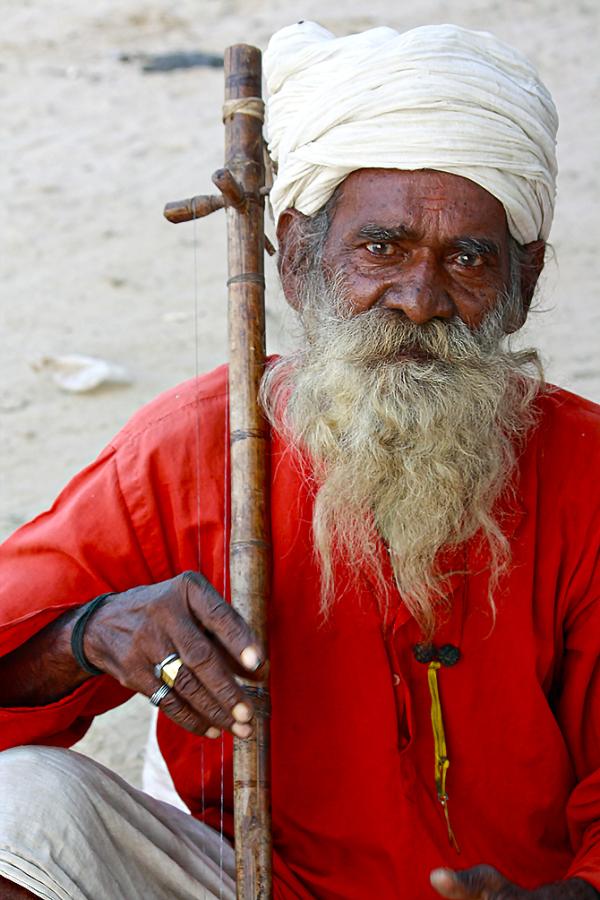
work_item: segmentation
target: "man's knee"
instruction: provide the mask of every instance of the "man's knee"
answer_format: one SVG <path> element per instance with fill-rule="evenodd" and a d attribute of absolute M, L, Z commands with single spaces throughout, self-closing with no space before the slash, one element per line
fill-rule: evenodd
<path fill-rule="evenodd" d="M 32 868 L 44 878 L 46 872 L 53 868 L 53 860 L 61 858 L 65 848 L 70 846 L 73 835 L 86 834 L 94 820 L 94 805 L 91 794 L 98 790 L 96 771 L 103 772 L 92 761 L 74 752 L 58 748 L 30 746 L 23 746 L 0 752 L 0 780 L 2 800 L 0 804 L 0 898 L 8 900 L 37 896 L 12 881 L 13 874 L 20 881 Z"/>
<path fill-rule="evenodd" d="M 77 754 L 60 748 L 29 746 L 23 746 L 0 752 L 0 783 L 2 787 L 2 803 L 0 807 L 0 845 L 4 844 L 14 828 L 23 828 L 23 822 L 35 822 L 37 831 L 43 825 L 55 831 L 58 823 L 71 817 L 81 819 L 87 806 L 86 799 L 90 789 L 90 779 L 86 769 L 94 764 Z"/>

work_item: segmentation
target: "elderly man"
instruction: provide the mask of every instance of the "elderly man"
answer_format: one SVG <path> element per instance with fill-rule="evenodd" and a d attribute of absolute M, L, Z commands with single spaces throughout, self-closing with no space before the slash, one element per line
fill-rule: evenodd
<path fill-rule="evenodd" d="M 580 398 L 544 384 L 536 351 L 512 351 L 505 337 L 523 324 L 543 262 L 554 201 L 556 116 L 551 99 L 527 60 L 491 36 L 444 25 L 401 34 L 383 28 L 339 40 L 310 22 L 275 34 L 266 56 L 271 152 L 279 167 L 273 191 L 283 289 L 304 323 L 305 341 L 298 353 L 274 361 L 263 379 L 263 402 L 271 421 L 271 502 L 274 551 L 273 597 L 270 609 L 275 897 L 283 898 L 594 898 L 600 888 L 600 643 L 596 455 L 600 444 L 600 411 Z M 93 464 L 68 486 L 52 509 L 9 539 L 2 556 L 0 695 L 2 732 L 0 834 L 2 897 L 66 898 L 234 896 L 231 850 L 218 831 L 231 835 L 230 740 L 222 732 L 249 735 L 254 711 L 233 675 L 260 667 L 263 650 L 227 604 L 226 371 L 221 369 L 161 397 L 134 418 Z M 65 749 L 82 735 L 93 717 L 127 698 L 136 691 L 160 701 L 158 740 L 175 784 L 193 817 L 135 791 L 105 770 Z M 160 690 L 154 666 L 174 652 L 183 660 L 171 690 Z"/>

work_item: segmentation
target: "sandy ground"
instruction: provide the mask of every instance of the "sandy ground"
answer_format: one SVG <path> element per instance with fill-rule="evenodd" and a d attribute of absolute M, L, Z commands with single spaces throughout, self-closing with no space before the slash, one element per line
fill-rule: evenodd
<path fill-rule="evenodd" d="M 600 402 L 598 256 L 600 181 L 596 164 L 600 154 L 600 70 L 598 59 L 600 8 L 595 0 L 572 0 L 568 10 L 557 0 L 426 0 L 410 5 L 350 0 L 335 3 L 252 0 L 134 0 L 52 3 L 41 0 L 0 0 L 0 94 L 2 133 L 0 275 L 0 354 L 0 536 L 4 536 L 50 503 L 61 486 L 98 451 L 136 408 L 164 389 L 222 361 L 225 355 L 224 222 L 218 219 L 174 228 L 160 216 L 164 202 L 207 190 L 211 172 L 222 163 L 221 70 L 204 68 L 147 74 L 137 61 L 123 62 L 119 56 L 184 50 L 222 51 L 228 44 L 244 41 L 264 46 L 273 29 L 301 18 L 314 18 L 341 35 L 381 23 L 404 29 L 421 24 L 451 21 L 469 27 L 492 30 L 530 55 L 554 95 L 561 117 L 559 194 L 552 242 L 556 258 L 548 265 L 537 313 L 531 317 L 526 339 L 542 348 L 551 380 Z M 96 722 L 80 747 L 138 781 L 149 704 L 138 698 Z M 65 353 L 91 354 L 129 367 L 134 383 L 80 395 L 59 392 L 47 371 L 32 367 L 40 358 Z M 271 264 L 268 319 L 271 348 L 281 347 L 286 318 Z M 194 299 L 198 305 L 198 337 L 194 337 Z"/>

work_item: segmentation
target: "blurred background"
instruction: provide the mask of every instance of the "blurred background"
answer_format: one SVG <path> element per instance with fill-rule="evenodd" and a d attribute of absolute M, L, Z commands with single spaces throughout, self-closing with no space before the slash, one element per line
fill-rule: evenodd
<path fill-rule="evenodd" d="M 402 30 L 423 24 L 448 22 L 494 32 L 530 56 L 552 93 L 559 110 L 559 187 L 552 246 L 537 305 L 520 340 L 541 347 L 551 381 L 600 402 L 599 338 L 600 138 L 600 7 L 595 0 L 572 0 L 568 9 L 556 0 L 422 0 L 417 4 L 392 4 L 385 0 L 340 0 L 334 3 L 255 0 L 125 0 L 85 4 L 72 0 L 0 0 L 0 103 L 2 130 L 0 269 L 0 539 L 47 506 L 71 475 L 92 459 L 135 409 L 163 390 L 225 360 L 225 223 L 221 213 L 195 224 L 170 225 L 162 218 L 163 203 L 210 190 L 210 175 L 222 162 L 223 132 L 220 113 L 224 77 L 218 62 L 228 44 L 245 41 L 264 48 L 273 30 L 300 19 L 315 19 L 339 35 L 383 24 Z M 81 746 L 137 781 L 146 724 L 148 701 L 138 698 L 96 724 Z M 128 384 L 105 384 L 90 392 L 72 393 L 59 388 L 52 377 L 57 358 L 74 354 L 95 357 L 127 370 Z M 267 263 L 269 348 L 283 348 L 291 319 L 279 294 L 273 261 Z"/>

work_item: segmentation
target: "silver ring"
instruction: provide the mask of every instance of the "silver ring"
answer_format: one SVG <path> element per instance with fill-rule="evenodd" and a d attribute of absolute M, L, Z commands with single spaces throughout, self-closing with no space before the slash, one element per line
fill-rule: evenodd
<path fill-rule="evenodd" d="M 179 654 L 176 652 L 172 652 L 167 656 L 159 663 L 154 666 L 154 673 L 156 677 L 160 680 L 162 680 L 162 671 L 165 666 L 169 663 L 179 658 Z"/>
<path fill-rule="evenodd" d="M 151 704 L 158 707 L 163 699 L 170 693 L 171 689 L 169 686 L 163 683 L 159 687 L 151 696 L 149 699 Z"/>

